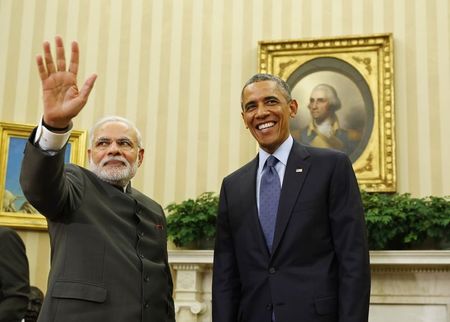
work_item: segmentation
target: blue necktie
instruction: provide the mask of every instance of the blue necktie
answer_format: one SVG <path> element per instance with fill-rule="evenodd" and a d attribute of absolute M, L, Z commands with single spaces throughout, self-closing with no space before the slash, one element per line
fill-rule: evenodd
<path fill-rule="evenodd" d="M 279 201 L 281 188 L 280 180 L 274 165 L 280 160 L 271 155 L 266 162 L 260 184 L 259 211 L 259 216 L 260 222 L 266 241 L 266 243 L 270 252 L 272 251 L 272 246 Z"/>

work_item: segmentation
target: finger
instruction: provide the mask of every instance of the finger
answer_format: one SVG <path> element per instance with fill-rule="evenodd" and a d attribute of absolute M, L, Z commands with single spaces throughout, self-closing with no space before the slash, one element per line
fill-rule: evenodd
<path fill-rule="evenodd" d="M 37 55 L 39 56 L 36 56 L 36 61 L 39 74 L 41 80 L 44 81 L 48 76 L 48 74 L 45 68 L 42 56 L 41 55 Z"/>
<path fill-rule="evenodd" d="M 80 108 L 85 105 L 87 101 L 91 91 L 94 85 L 97 75 L 93 74 L 86 80 L 78 94 L 77 98 L 75 98 L 79 101 L 78 105 L 81 107 Z"/>
<path fill-rule="evenodd" d="M 97 76 L 98 75 L 94 74 L 87 79 L 83 85 L 83 86 L 80 91 L 80 95 L 83 99 L 87 101 L 87 99 L 93 87 L 96 80 Z"/>
<path fill-rule="evenodd" d="M 49 42 L 45 41 L 43 44 L 44 53 L 45 63 L 46 68 L 49 74 L 53 73 L 56 71 L 52 56 Z"/>
<path fill-rule="evenodd" d="M 56 58 L 57 70 L 60 71 L 65 71 L 66 69 L 65 53 L 62 38 L 58 36 L 56 38 L 55 36 L 56 52 Z"/>
<path fill-rule="evenodd" d="M 67 93 L 70 95 L 75 95 L 77 92 L 76 98 L 72 101 L 73 103 L 73 109 L 72 107 L 73 116 L 76 116 L 83 108 L 86 104 L 90 93 L 91 93 L 91 91 L 94 86 L 95 80 L 98 76 L 94 74 L 85 81 L 80 91 L 77 91 L 76 87 L 71 87 Z"/>
<path fill-rule="evenodd" d="M 73 74 L 77 75 L 79 63 L 79 52 L 78 43 L 74 41 L 73 43 L 72 41 L 72 47 L 71 58 L 69 68 L 69 72 L 73 73 Z"/>

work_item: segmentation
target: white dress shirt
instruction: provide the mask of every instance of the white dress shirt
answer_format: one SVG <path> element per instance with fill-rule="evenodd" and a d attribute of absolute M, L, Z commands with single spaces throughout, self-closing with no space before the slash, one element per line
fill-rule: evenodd
<path fill-rule="evenodd" d="M 293 139 L 290 134 L 288 137 L 278 148 L 272 155 L 280 161 L 276 163 L 275 168 L 279 176 L 281 188 L 283 184 L 283 180 L 287 162 L 291 149 L 293 145 Z M 261 148 L 259 148 L 259 164 L 257 172 L 256 185 L 256 193 L 258 212 L 259 210 L 259 204 L 260 204 L 259 200 L 260 184 L 263 171 L 265 163 L 270 154 L 265 151 Z"/>

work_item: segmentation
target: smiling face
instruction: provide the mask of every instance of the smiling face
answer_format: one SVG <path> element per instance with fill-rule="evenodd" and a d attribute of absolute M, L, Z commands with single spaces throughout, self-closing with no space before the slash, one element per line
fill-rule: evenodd
<path fill-rule="evenodd" d="M 262 149 L 271 154 L 289 137 L 289 118 L 296 115 L 298 106 L 295 100 L 288 101 L 283 93 L 275 81 L 267 80 L 252 83 L 245 87 L 242 94 L 242 116 L 245 124 Z"/>
<path fill-rule="evenodd" d="M 91 171 L 103 180 L 115 185 L 125 187 L 135 174 L 143 159 L 144 150 L 138 146 L 136 132 L 125 123 L 117 121 L 109 122 L 103 124 L 95 130 L 92 146 L 88 151 Z"/>

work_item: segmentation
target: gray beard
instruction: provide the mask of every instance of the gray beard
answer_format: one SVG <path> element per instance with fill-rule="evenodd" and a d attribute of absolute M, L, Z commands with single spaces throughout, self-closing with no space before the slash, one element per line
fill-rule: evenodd
<path fill-rule="evenodd" d="M 136 161 L 131 165 L 125 158 L 121 157 L 110 157 L 99 162 L 99 164 L 95 164 L 90 158 L 89 163 L 89 167 L 91 171 L 95 174 L 102 180 L 111 184 L 122 187 L 126 187 L 130 181 L 135 175 L 137 171 L 138 165 Z M 117 160 L 121 161 L 125 163 L 125 167 L 117 167 L 105 168 L 103 167 L 105 163 L 112 160 Z"/>

